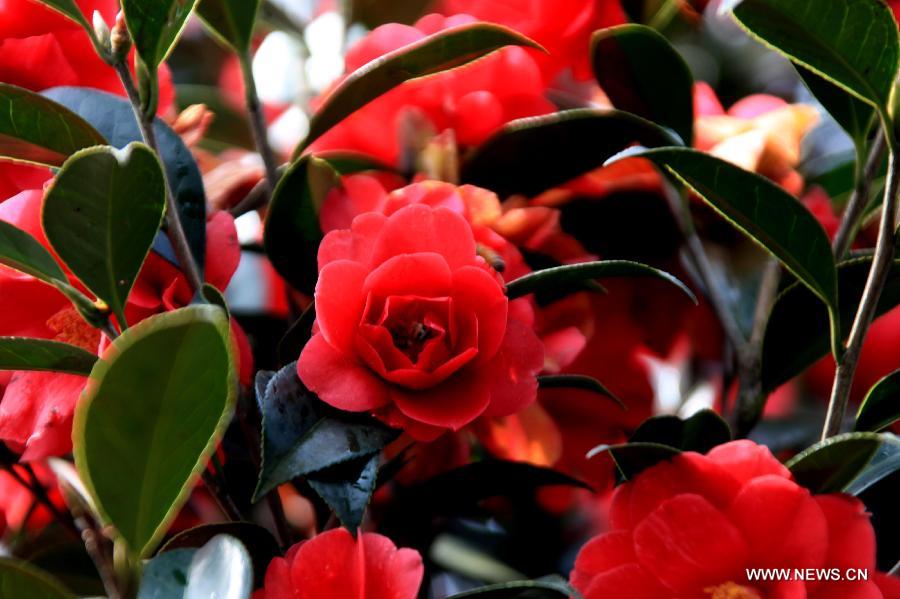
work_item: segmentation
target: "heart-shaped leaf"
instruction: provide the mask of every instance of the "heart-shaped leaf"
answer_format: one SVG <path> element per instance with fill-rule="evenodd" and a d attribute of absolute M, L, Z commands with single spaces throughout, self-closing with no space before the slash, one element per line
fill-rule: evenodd
<path fill-rule="evenodd" d="M 636 142 L 646 147 L 678 145 L 679 140 L 661 127 L 634 115 L 617 110 L 576 109 L 563 111 L 547 116 L 524 118 L 510 123 L 479 147 L 462 163 L 460 177 L 463 182 L 490 189 L 502 197 L 517 194 L 533 196 L 603 165 L 607 160 Z"/>
<path fill-rule="evenodd" d="M 122 7 L 129 32 L 139 55 L 146 65 L 153 71 L 164 61 L 175 44 L 198 0 L 122 0 Z"/>
<path fill-rule="evenodd" d="M 627 111 L 669 128 L 676 132 L 688 146 L 692 145 L 694 112 L 693 101 L 693 78 L 687 64 L 665 37 L 652 28 L 643 25 L 629 24 L 600 30 L 592 37 L 592 61 L 594 74 L 601 87 L 616 108 Z"/>
<path fill-rule="evenodd" d="M 50 166 L 59 166 L 72 154 L 87 147 L 105 144 L 106 140 L 89 124 L 73 112 L 39 94 L 5 83 L 0 83 L 0 156 L 19 161 Z"/>
<path fill-rule="evenodd" d="M 884 440 L 884 436 L 874 433 L 858 432 L 834 436 L 816 444 L 794 457 L 785 464 L 794 476 L 798 483 L 814 493 L 833 493 L 842 492 L 869 464 Z"/>
<path fill-rule="evenodd" d="M 201 272 L 205 263 L 206 223 L 206 200 L 202 176 L 190 151 L 178 135 L 160 119 L 155 119 L 154 128 L 160 153 L 192 253 Z M 58 87 L 43 91 L 43 95 L 75 112 L 94 127 L 116 148 L 123 148 L 131 142 L 143 140 L 131 106 L 127 100 L 115 95 L 93 89 L 70 87 Z M 153 249 L 174 264 L 178 264 L 166 235 L 159 235 Z"/>
<path fill-rule="evenodd" d="M 60 372 L 85 376 L 89 375 L 94 364 L 97 360 L 97 356 L 77 346 L 65 343 L 43 339 L 18 337 L 0 337 L 0 370 L 31 370 Z"/>
<path fill-rule="evenodd" d="M 340 184 L 339 174 L 326 161 L 310 156 L 305 156 L 293 164 L 279 181 L 273 194 L 265 224 L 264 241 L 265 250 L 275 269 L 292 285 L 300 291 L 311 293 L 314 289 L 318 271 L 316 257 L 318 246 L 323 236 L 319 223 L 319 211 L 329 192 Z"/>
<path fill-rule="evenodd" d="M 856 417 L 855 430 L 860 431 L 881 431 L 900 419 L 900 370 L 897 370 L 881 379 L 871 388 L 860 406 Z"/>
<path fill-rule="evenodd" d="M 17 598 L 52 599 L 75 599 L 75 595 L 66 589 L 50 575 L 24 562 L 3 557 L 0 557 L 0 597 L 12 599 Z"/>
<path fill-rule="evenodd" d="M 77 468 L 97 507 L 135 554 L 145 557 L 150 554 L 189 495 L 198 476 L 224 432 L 232 414 L 236 393 L 236 380 L 231 352 L 230 327 L 222 309 L 208 305 L 196 305 L 147 318 L 120 335 L 96 366 L 76 410 L 72 437 Z"/>
<path fill-rule="evenodd" d="M 821 302 L 807 287 L 798 282 L 787 287 L 778 295 L 767 323 L 762 356 L 762 384 L 764 393 L 770 393 L 827 354 L 829 347 L 829 336 L 827 330 L 828 314 Z M 849 260 L 840 264 L 837 270 L 841 312 L 842 339 L 848 334 L 871 267 L 871 256 Z M 900 303 L 900 263 L 895 262 L 890 271 L 876 310 L 876 316 L 882 315 Z"/>
<path fill-rule="evenodd" d="M 183 599 L 249 599 L 252 591 L 253 573 L 251 559 L 247 550 L 239 540 L 228 535 L 222 534 L 215 537 L 194 553 L 188 572 L 188 580 Z"/>
<path fill-rule="evenodd" d="M 201 0 L 197 8 L 197 12 L 206 25 L 215 36 L 238 52 L 243 53 L 249 51 L 252 35 L 260 3 L 259 0 Z"/>
<path fill-rule="evenodd" d="M 886 113 L 888 102 L 897 72 L 900 49 L 896 23 L 889 7 L 882 0 L 830 0 L 824 3 L 819 0 L 743 0 L 734 10 L 734 17 L 750 34 L 795 62 L 812 70 Z"/>
<path fill-rule="evenodd" d="M 621 156 L 640 156 L 650 160 L 674 175 L 718 212 L 754 241 L 769 252 L 822 300 L 829 309 L 832 345 L 836 353 L 840 344 L 839 329 L 838 288 L 835 261 L 827 234 L 814 216 L 795 198 L 767 179 L 702 152 L 685 148 L 662 148 L 623 152 Z"/>
<path fill-rule="evenodd" d="M 588 452 L 587 457 L 591 458 L 606 452 L 609 452 L 616 464 L 624 480 L 630 480 L 645 470 L 659 463 L 673 458 L 682 452 L 678 449 L 664 444 L 645 442 L 630 442 L 625 444 L 607 445 L 599 445 Z"/>
<path fill-rule="evenodd" d="M 505 46 L 513 45 L 540 48 L 535 42 L 508 28 L 488 23 L 472 23 L 450 28 L 388 53 L 368 63 L 345 78 L 328 96 L 311 120 L 308 135 L 295 151 L 296 158 L 317 139 L 348 116 L 390 90 L 409 80 L 425 77 L 467 64 Z"/>
<path fill-rule="evenodd" d="M 726 443 L 732 440 L 732 434 L 728 425 L 718 414 L 711 410 L 707 409 L 698 412 L 686 419 L 682 419 L 675 416 L 666 415 L 653 417 L 646 420 L 638 427 L 629 439 L 629 443 L 654 443 L 664 445 L 685 451 L 692 451 L 705 454 L 715 446 Z"/>
<path fill-rule="evenodd" d="M 154 152 L 141 143 L 131 143 L 122 150 L 104 146 L 79 151 L 67 161 L 45 194 L 42 222 L 46 236 L 56 252 L 78 278 L 100 299 L 109 305 L 122 327 L 126 326 L 124 310 L 127 297 L 158 232 L 165 209 L 165 189 L 162 168 Z"/>
<path fill-rule="evenodd" d="M 518 298 L 545 288 L 553 288 L 592 279 L 615 277 L 647 277 L 659 279 L 672 284 L 685 293 L 692 302 L 697 303 L 697 298 L 690 289 L 673 275 L 638 262 L 622 260 L 609 260 L 565 265 L 533 272 L 507 283 L 507 294 L 510 299 Z"/>
<path fill-rule="evenodd" d="M 321 472 L 335 466 L 376 454 L 396 437 L 398 432 L 385 426 L 371 418 L 352 415 L 335 410 L 320 401 L 304 387 L 296 372 L 296 362 L 282 369 L 267 381 L 261 395 L 259 393 L 261 385 L 257 385 L 260 409 L 262 416 L 262 464 L 259 483 L 254 496 L 256 501 L 278 485 L 295 478 Z M 269 374 L 263 373 L 264 381 Z"/>

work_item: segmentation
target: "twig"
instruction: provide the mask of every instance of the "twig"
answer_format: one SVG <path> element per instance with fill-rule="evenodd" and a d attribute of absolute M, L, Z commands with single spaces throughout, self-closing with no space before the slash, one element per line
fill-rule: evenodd
<path fill-rule="evenodd" d="M 822 434 L 822 439 L 826 439 L 840 432 L 855 372 L 867 331 L 874 317 L 880 297 L 889 273 L 894 253 L 894 233 L 898 191 L 900 187 L 895 145 L 892 140 L 889 147 L 888 168 L 879 234 L 872 265 L 869 274 L 844 353 L 837 366 L 825 424 Z"/>
<path fill-rule="evenodd" d="M 239 52 L 240 67 L 243 77 L 246 105 L 250 118 L 251 128 L 256 148 L 261 157 L 265 167 L 266 179 L 270 193 L 274 190 L 279 178 L 277 166 L 267 135 L 267 128 L 263 111 L 258 95 L 252 70 L 252 61 L 249 51 Z"/>
<path fill-rule="evenodd" d="M 166 211 L 166 232 L 174 250 L 182 271 L 185 275 L 192 290 L 195 294 L 202 286 L 202 281 L 192 254 L 182 223 L 165 167 L 162 167 L 162 175 L 164 180 Z M 158 146 L 153 126 L 154 115 L 146 116 L 142 110 L 139 96 L 130 72 L 122 57 L 114 62 L 114 67 L 119 77 L 134 111 L 135 118 L 145 143 L 162 159 Z"/>
<path fill-rule="evenodd" d="M 229 210 L 230 214 L 236 218 L 244 214 L 262 207 L 268 202 L 272 194 L 267 178 L 263 178 L 255 185 L 245 197 Z"/>
<path fill-rule="evenodd" d="M 880 132 L 874 142 L 864 167 L 861 171 L 857 169 L 858 174 L 855 188 L 847 204 L 838 230 L 832 244 L 835 257 L 839 260 L 843 258 L 851 247 L 868 204 L 872 181 L 877 174 L 884 159 L 886 144 L 884 133 Z"/>

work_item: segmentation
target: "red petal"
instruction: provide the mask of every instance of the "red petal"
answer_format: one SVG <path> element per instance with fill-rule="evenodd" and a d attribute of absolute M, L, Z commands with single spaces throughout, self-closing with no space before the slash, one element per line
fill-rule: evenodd
<path fill-rule="evenodd" d="M 399 255 L 389 258 L 367 276 L 363 287 L 364 293 L 371 293 L 377 297 L 385 298 L 391 295 L 419 296 L 425 298 L 443 297 L 450 294 L 453 279 L 446 260 L 439 254 L 432 252 L 423 252 L 419 253 Z"/>
<path fill-rule="evenodd" d="M 537 375 L 543 367 L 544 355 L 543 345 L 532 330 L 515 320 L 509 320 L 502 346 L 492 361 L 484 367 L 490 378 L 491 401 L 485 415 L 492 417 L 498 417 L 512 414 L 526 407 L 536 400 L 537 392 Z"/>
<path fill-rule="evenodd" d="M 570 578 L 572 585 L 584 593 L 594 578 L 622 565 L 636 561 L 631 533 L 624 531 L 604 533 L 594 538 L 582 547 L 577 556 Z"/>
<path fill-rule="evenodd" d="M 412 599 L 416 597 L 424 575 L 424 566 L 421 557 L 417 551 L 408 548 L 398 549 L 390 539 L 379 534 L 367 533 L 361 536 L 365 557 L 365 592 L 360 595 L 361 599 Z"/>
<path fill-rule="evenodd" d="M 385 382 L 381 380 L 365 367 L 361 365 L 351 356 L 345 355 L 328 344 L 322 334 L 315 334 L 304 348 L 297 363 L 298 374 L 305 385 L 325 402 L 339 409 L 350 411 L 366 411 L 375 409 L 388 403 L 388 393 Z"/>
<path fill-rule="evenodd" d="M 671 592 L 661 585 L 638 564 L 626 564 L 606 572 L 594 578 L 590 585 L 584 593 L 584 599 L 660 599 L 672 597 Z"/>
<path fill-rule="evenodd" d="M 767 447 L 745 440 L 738 440 L 714 447 L 707 455 L 710 460 L 721 466 L 741 483 L 747 482 L 754 478 L 766 475 L 775 475 L 791 479 L 790 471 L 779 461 L 775 458 Z"/>
<path fill-rule="evenodd" d="M 372 264 L 379 264 L 397 255 L 435 252 L 443 256 L 452 271 L 464 266 L 477 264 L 473 234 L 470 226 L 463 217 L 445 208 L 432 208 L 418 203 L 399 210 L 390 217 L 381 232 L 375 246 L 372 260 Z"/>
<path fill-rule="evenodd" d="M 237 268 L 240 261 L 240 248 L 234 223 L 234 218 L 226 211 L 217 211 L 211 215 L 206 224 L 207 247 L 204 273 L 206 282 L 221 290 L 226 288 Z"/>
<path fill-rule="evenodd" d="M 370 264 L 373 249 L 377 238 L 387 220 L 383 215 L 371 212 L 362 214 L 354 219 L 350 229 L 335 230 L 327 233 L 321 242 L 318 251 L 318 265 L 320 270 L 329 263 L 338 260 L 350 260 L 366 264 Z"/>
<path fill-rule="evenodd" d="M 507 327 L 508 313 L 508 300 L 498 281 L 484 269 L 476 267 L 465 267 L 453 272 L 453 287 L 454 309 L 459 314 L 473 314 L 477 317 L 478 331 L 478 345 L 480 353 L 479 362 L 483 363 L 493 358 L 503 342 Z"/>
<path fill-rule="evenodd" d="M 490 402 L 490 393 L 488 382 L 477 372 L 467 370 L 458 373 L 437 386 L 420 392 L 407 391 L 396 387 L 391 388 L 391 398 L 399 410 L 406 416 L 414 420 L 434 426 L 456 430 L 468 424 L 484 412 Z"/>
<path fill-rule="evenodd" d="M 852 568 L 863 568 L 874 571 L 876 567 L 876 539 L 871 521 L 862 502 L 848 495 L 834 494 L 814 497 L 825 517 L 828 527 L 828 552 L 826 560 L 827 567 Z"/>
<path fill-rule="evenodd" d="M 354 339 L 361 319 L 365 298 L 362 288 L 367 273 L 364 267 L 359 263 L 346 260 L 340 260 L 327 264 L 320 273 L 315 292 L 316 310 L 316 322 L 321 333 L 332 346 L 346 352 L 352 352 Z"/>

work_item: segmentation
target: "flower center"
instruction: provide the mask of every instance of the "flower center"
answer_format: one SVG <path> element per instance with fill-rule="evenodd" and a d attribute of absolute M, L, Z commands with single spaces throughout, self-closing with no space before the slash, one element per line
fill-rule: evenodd
<path fill-rule="evenodd" d="M 751 588 L 739 585 L 734 582 L 730 581 L 723 584 L 712 587 L 705 588 L 704 592 L 710 595 L 710 599 L 762 599 L 762 596 L 755 590 Z"/>
<path fill-rule="evenodd" d="M 391 334 L 395 347 L 405 354 L 415 363 L 423 349 L 427 341 L 437 336 L 438 332 L 423 322 L 418 320 L 413 321 L 393 323 L 387 327 Z"/>
<path fill-rule="evenodd" d="M 71 344 L 82 348 L 92 353 L 96 353 L 100 342 L 100 332 L 86 323 L 78 313 L 74 307 L 66 307 L 53 315 L 46 322 L 47 326 L 55 333 L 55 340 Z"/>

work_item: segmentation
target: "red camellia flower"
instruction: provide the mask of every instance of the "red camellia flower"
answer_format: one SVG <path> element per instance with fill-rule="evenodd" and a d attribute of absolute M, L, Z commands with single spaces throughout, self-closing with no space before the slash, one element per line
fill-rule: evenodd
<path fill-rule="evenodd" d="M 269 565 L 265 576 L 264 587 L 253 594 L 254 599 L 416 599 L 424 573 L 424 568 L 421 557 L 417 551 L 408 548 L 398 549 L 388 537 L 373 533 L 360 533 L 356 539 L 345 529 L 340 528 L 321 533 L 310 540 L 293 546 L 284 558 L 275 558 Z"/>
<path fill-rule="evenodd" d="M 586 599 L 775 599 L 876 599 L 884 597 L 875 582 L 875 536 L 862 502 L 844 494 L 813 495 L 794 481 L 789 471 L 764 447 L 748 441 L 737 441 L 716 447 L 706 455 L 689 452 L 652 467 L 615 490 L 610 509 L 610 530 L 588 542 L 579 553 L 570 579 Z M 748 568 L 837 569 L 843 575 L 849 568 L 869 571 L 869 581 L 817 581 L 812 580 L 750 581 L 746 572 Z M 896 586 L 894 581 L 885 580 L 885 585 Z"/>
<path fill-rule="evenodd" d="M 543 365 L 543 348 L 531 328 L 516 317 L 497 273 L 478 254 L 471 227 L 462 216 L 447 208 L 413 203 L 389 215 L 368 212 L 355 218 L 350 229 L 328 232 L 318 252 L 319 278 L 316 288 L 317 331 L 301 353 L 297 370 L 303 382 L 325 402 L 344 411 L 370 411 L 391 425 L 402 428 L 421 441 L 435 438 L 447 430 L 457 430 L 481 416 L 503 416 L 519 411 L 534 401 L 537 387 L 535 376 Z"/>
<path fill-rule="evenodd" d="M 396 164 L 400 151 L 400 127 L 404 116 L 414 114 L 425 119 L 437 132 L 453 128 L 458 143 L 464 146 L 478 145 L 506 123 L 514 119 L 554 112 L 554 106 L 543 96 L 545 87 L 541 71 L 532 55 L 521 47 L 508 47 L 474 63 L 451 71 L 408 82 L 385 94 L 351 115 L 313 144 L 313 151 L 336 149 L 364 152 L 389 164 Z M 346 55 L 346 68 L 348 73 L 387 53 L 443 30 L 476 21 L 466 14 L 448 17 L 432 14 L 422 18 L 413 26 L 389 24 L 378 27 L 351 49 Z"/>

